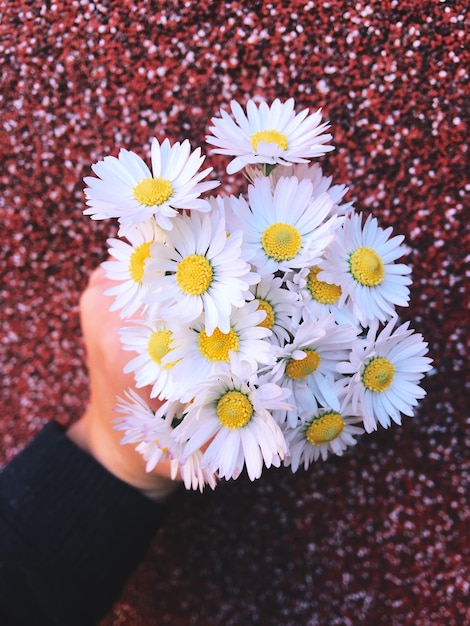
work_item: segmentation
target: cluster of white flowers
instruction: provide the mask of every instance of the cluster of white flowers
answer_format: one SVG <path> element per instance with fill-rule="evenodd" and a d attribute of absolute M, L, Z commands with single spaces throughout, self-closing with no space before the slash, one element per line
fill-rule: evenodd
<path fill-rule="evenodd" d="M 332 150 L 320 111 L 294 113 L 294 100 L 259 105 L 249 100 L 245 114 L 238 102 L 231 103 L 233 118 L 225 112 L 213 120 L 207 140 L 215 152 L 235 157 L 226 168 L 229 174 L 243 169 L 249 182 L 246 196 L 212 196 L 202 200 L 201 194 L 217 187 L 219 182 L 202 182 L 212 168 L 199 171 L 204 160 L 199 149 L 191 153 L 188 141 L 174 144 L 152 140 L 150 169 L 138 155 L 125 150 L 92 166 L 97 177 L 86 178 L 87 214 L 94 219 L 117 218 L 120 225 L 118 238 L 108 240 L 111 259 L 103 264 L 108 277 L 118 283 L 107 292 L 115 298 L 111 306 L 124 320 L 121 335 L 123 349 L 134 353 L 124 371 L 134 373 L 136 388 L 147 387 L 160 406 L 155 412 L 134 390 L 118 399 L 116 428 L 125 431 L 123 443 L 137 444 L 150 472 L 161 459 L 171 461 L 174 477 L 179 471 L 187 488 L 215 487 L 218 479 L 237 478 L 245 467 L 251 480 L 259 478 L 264 467 L 287 465 L 293 471 L 331 453 L 341 455 L 364 432 L 401 423 L 401 414 L 410 416 L 424 392 L 418 383 L 431 366 L 423 336 L 398 323 L 395 307 L 409 304 L 410 268 L 396 261 L 404 255 L 403 236 L 391 236 L 391 228 L 383 229 L 372 216 L 365 219 L 343 200 L 347 188 L 334 184 L 311 159 Z"/>

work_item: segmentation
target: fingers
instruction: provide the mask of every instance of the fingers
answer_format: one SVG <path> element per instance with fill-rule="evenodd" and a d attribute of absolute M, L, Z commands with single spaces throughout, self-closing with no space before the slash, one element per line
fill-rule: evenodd
<path fill-rule="evenodd" d="M 72 429 L 71 435 L 81 447 L 87 446 L 94 457 L 115 475 L 136 487 L 154 499 L 161 499 L 176 487 L 177 482 L 169 480 L 171 473 L 171 463 L 160 463 L 153 473 L 147 473 L 142 455 L 131 445 L 121 446 L 122 433 L 113 429 L 113 421 L 116 417 L 115 409 L 117 400 L 129 388 L 133 388 L 143 400 L 147 402 L 154 411 L 161 407 L 162 401 L 149 398 L 149 387 L 136 390 L 134 375 L 130 373 L 124 374 L 124 367 L 132 356 L 128 351 L 124 351 L 119 338 L 119 329 L 129 321 L 121 319 L 119 311 L 109 311 L 114 299 L 104 293 L 116 283 L 108 278 L 103 267 L 98 267 L 90 276 L 88 283 L 80 298 L 80 313 L 82 329 L 86 347 L 90 386 L 90 404 L 76 431 Z"/>
<path fill-rule="evenodd" d="M 136 355 L 123 349 L 119 336 L 119 332 L 122 327 L 128 325 L 130 320 L 122 320 L 118 311 L 110 312 L 109 308 L 112 303 L 113 299 L 103 293 L 114 284 L 106 275 L 104 270 L 100 266 L 91 274 L 88 285 L 81 297 L 80 304 L 82 331 L 87 349 L 90 376 L 93 380 L 103 377 L 109 381 L 105 391 L 121 396 L 131 386 L 150 407 L 154 411 L 158 410 L 163 403 L 162 399 L 150 398 L 150 387 L 136 388 L 134 374 L 124 374 L 124 366 Z M 131 319 L 138 319 L 138 313 Z"/>

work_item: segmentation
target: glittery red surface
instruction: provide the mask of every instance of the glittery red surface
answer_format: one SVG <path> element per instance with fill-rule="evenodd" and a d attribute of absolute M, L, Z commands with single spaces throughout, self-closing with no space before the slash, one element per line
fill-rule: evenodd
<path fill-rule="evenodd" d="M 244 478 L 206 494 L 181 493 L 145 560 L 101 626 L 235 626 L 432 625 L 461 626 L 470 622 L 468 611 L 470 593 L 468 385 L 468 297 L 465 290 L 465 256 L 469 241 L 469 168 L 468 149 L 470 40 L 468 2 L 428 0 L 217 2 L 146 2 L 142 0 L 45 2 L 0 0 L 0 68 L 1 364 L 2 414 L 0 418 L 1 462 L 5 462 L 51 418 L 67 424 L 81 415 L 88 392 L 77 312 L 78 297 L 90 270 L 105 256 L 105 241 L 114 225 L 84 218 L 83 179 L 93 162 L 125 146 L 147 156 L 149 138 L 190 139 L 193 146 L 202 145 L 210 118 L 233 97 L 244 103 L 248 97 L 295 97 L 299 108 L 321 108 L 331 123 L 337 150 L 322 161 L 326 172 L 349 187 L 348 199 L 407 237 L 413 269 L 412 306 L 402 314 L 428 338 L 436 369 L 424 380 L 428 394 L 413 420 L 364 438 L 347 454 L 293 475 L 287 470 L 270 471 L 254 485 Z M 226 161 L 208 157 L 220 177 Z"/>

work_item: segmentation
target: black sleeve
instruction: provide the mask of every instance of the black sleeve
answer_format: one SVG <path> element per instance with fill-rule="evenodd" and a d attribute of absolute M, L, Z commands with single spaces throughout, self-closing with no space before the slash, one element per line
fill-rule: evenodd
<path fill-rule="evenodd" d="M 0 472 L 0 624 L 20 626 L 86 626 L 97 623 L 109 610 L 119 595 L 123 583 L 136 567 L 148 548 L 164 512 L 164 506 L 155 504 L 128 485 L 116 478 L 65 436 L 63 427 L 54 422 L 46 425 L 36 438 Z"/>

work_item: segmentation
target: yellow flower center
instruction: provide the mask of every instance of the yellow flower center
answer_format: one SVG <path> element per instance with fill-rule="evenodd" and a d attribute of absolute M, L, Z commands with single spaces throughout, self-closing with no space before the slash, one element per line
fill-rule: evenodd
<path fill-rule="evenodd" d="M 383 281 L 385 273 L 384 264 L 381 258 L 374 249 L 362 246 L 358 248 L 351 254 L 349 259 L 350 271 L 355 280 L 362 285 L 369 287 L 377 286 Z"/>
<path fill-rule="evenodd" d="M 266 312 L 266 316 L 258 325 L 258 326 L 270 329 L 274 326 L 275 318 L 274 310 L 271 304 L 267 301 L 263 299 L 258 299 L 258 309 Z"/>
<path fill-rule="evenodd" d="M 279 222 L 271 225 L 264 230 L 261 239 L 262 246 L 267 256 L 277 261 L 287 261 L 293 259 L 297 255 L 301 248 L 302 244 L 302 238 L 300 233 L 293 225 Z"/>
<path fill-rule="evenodd" d="M 288 140 L 286 136 L 282 133 L 278 131 L 273 129 L 274 130 L 264 130 L 256 132 L 252 134 L 250 139 L 253 150 L 256 153 L 260 142 L 274 143 L 280 148 L 287 151 L 288 145 Z"/>
<path fill-rule="evenodd" d="M 160 178 L 145 178 L 133 187 L 134 198 L 142 205 L 149 206 L 161 205 L 171 197 L 173 190 L 171 182 L 168 180 Z"/>
<path fill-rule="evenodd" d="M 239 345 L 239 339 L 235 331 L 231 327 L 228 333 L 222 333 L 219 328 L 215 328 L 211 336 L 208 336 L 204 327 L 199 334 L 198 343 L 199 351 L 208 361 L 215 362 L 229 362 L 230 358 L 229 351 L 237 352 Z"/>
<path fill-rule="evenodd" d="M 384 392 L 392 383 L 394 376 L 395 369 L 391 361 L 384 357 L 376 357 L 368 362 L 362 374 L 362 381 L 364 385 L 368 390 L 376 392 Z"/>
<path fill-rule="evenodd" d="M 310 444 L 320 446 L 318 445 L 326 444 L 339 436 L 344 429 L 345 423 L 340 414 L 333 412 L 329 412 L 314 418 L 312 422 L 305 431 L 305 438 Z"/>
<path fill-rule="evenodd" d="M 317 352 L 314 350 L 308 349 L 304 349 L 306 356 L 302 359 L 290 359 L 286 366 L 285 372 L 288 377 L 294 380 L 298 380 L 305 379 L 317 369 L 320 363 L 321 359 Z"/>
<path fill-rule="evenodd" d="M 129 264 L 129 272 L 130 276 L 135 282 L 140 284 L 143 278 L 146 259 L 150 257 L 150 252 L 151 242 L 145 242 L 135 248 L 130 257 Z"/>
<path fill-rule="evenodd" d="M 163 358 L 170 350 L 170 345 L 172 337 L 171 331 L 167 330 L 160 330 L 152 332 L 148 341 L 147 348 L 148 353 L 152 360 L 160 366 Z M 174 366 L 176 362 L 174 362 L 163 366 L 163 369 L 169 369 Z"/>
<path fill-rule="evenodd" d="M 208 259 L 204 255 L 192 254 L 179 261 L 176 273 L 176 280 L 181 290 L 186 293 L 193 296 L 199 296 L 206 292 L 211 284 L 213 276 L 213 269 Z"/>
<path fill-rule="evenodd" d="M 331 284 L 318 280 L 317 277 L 322 268 L 315 266 L 311 268 L 307 277 L 307 288 L 312 298 L 313 299 L 322 304 L 333 304 L 341 297 L 341 287 L 335 284 Z"/>
<path fill-rule="evenodd" d="M 253 416 L 253 407 L 248 397 L 243 393 L 237 390 L 232 390 L 227 392 L 218 400 L 216 410 L 220 423 L 225 427 L 231 429 L 239 429 L 247 425 Z"/>

